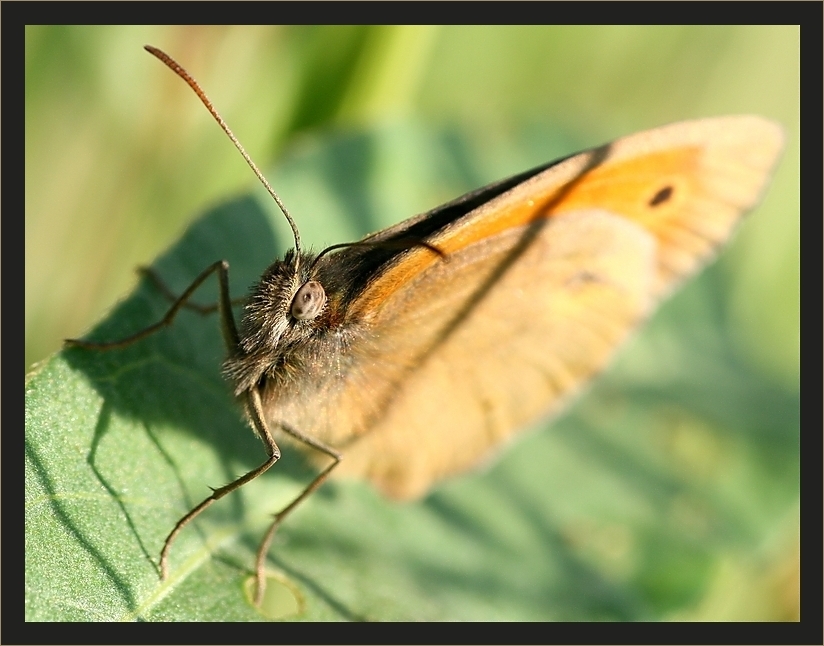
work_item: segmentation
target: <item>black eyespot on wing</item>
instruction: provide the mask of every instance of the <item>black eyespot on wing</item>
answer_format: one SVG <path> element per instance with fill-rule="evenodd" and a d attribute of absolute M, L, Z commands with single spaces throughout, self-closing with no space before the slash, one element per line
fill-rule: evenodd
<path fill-rule="evenodd" d="M 674 190 L 672 186 L 666 186 L 657 192 L 649 202 L 649 206 L 654 207 L 658 206 L 663 203 L 668 201 L 671 197 Z"/>

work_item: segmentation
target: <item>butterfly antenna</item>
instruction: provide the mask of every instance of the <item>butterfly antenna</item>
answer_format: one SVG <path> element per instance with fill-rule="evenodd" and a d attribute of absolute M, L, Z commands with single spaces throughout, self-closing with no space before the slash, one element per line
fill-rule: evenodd
<path fill-rule="evenodd" d="M 385 240 L 373 242 L 367 241 L 361 241 L 341 243 L 335 244 L 327 247 L 317 254 L 309 268 L 308 273 L 310 274 L 321 258 L 330 252 L 343 248 L 359 247 L 366 248 L 380 248 L 405 250 L 414 247 L 422 247 L 429 250 L 438 256 L 444 261 L 448 261 L 448 255 L 438 247 L 426 241 L 412 238 L 405 238 L 407 239 Z"/>
<path fill-rule="evenodd" d="M 278 195 L 271 186 L 240 143 L 197 82 L 185 69 L 170 56 L 161 50 L 150 45 L 145 45 L 144 49 L 156 57 L 164 63 L 187 83 L 197 95 L 233 143 L 257 177 L 275 201 L 287 220 L 292 230 L 294 238 L 297 258 L 300 258 L 301 248 L 299 231 L 296 224 Z"/>

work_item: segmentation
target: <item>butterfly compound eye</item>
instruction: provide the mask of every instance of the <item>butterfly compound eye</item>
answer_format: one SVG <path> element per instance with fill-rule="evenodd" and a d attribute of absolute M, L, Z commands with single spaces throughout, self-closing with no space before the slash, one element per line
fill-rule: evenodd
<path fill-rule="evenodd" d="M 309 281 L 298 289 L 293 299 L 291 306 L 291 315 L 298 320 L 311 320 L 317 317 L 322 310 L 326 302 L 326 296 L 325 291 L 320 283 L 316 281 Z"/>

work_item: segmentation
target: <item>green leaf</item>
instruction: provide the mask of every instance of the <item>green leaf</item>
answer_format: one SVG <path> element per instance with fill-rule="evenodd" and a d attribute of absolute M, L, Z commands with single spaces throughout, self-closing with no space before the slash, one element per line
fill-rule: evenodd
<path fill-rule="evenodd" d="M 128 348 L 106 352 L 66 349 L 39 366 L 26 382 L 26 603 L 28 620 L 256 620 L 278 617 L 312 620 L 478 619 L 637 620 L 701 616 L 702 599 L 721 590 L 731 562 L 750 587 L 771 595 L 770 564 L 782 564 L 770 536 L 797 537 L 798 465 L 798 390 L 753 369 L 736 351 L 724 305 L 729 290 L 723 268 L 715 265 L 666 305 L 593 389 L 550 427 L 542 425 L 502 451 L 498 464 L 444 483 L 422 501 L 400 505 L 384 499 L 363 482 L 329 481 L 289 518 L 275 538 L 268 560 L 273 600 L 262 614 L 249 603 L 248 588 L 256 547 L 272 515 L 312 479 L 313 472 L 291 447 L 269 473 L 215 504 L 181 533 L 170 555 L 170 579 L 160 582 L 156 562 L 165 537 L 182 515 L 218 487 L 263 462 L 264 450 L 244 421 L 219 371 L 224 352 L 216 317 L 183 310 L 172 326 Z M 463 135 L 402 124 L 364 133 L 303 142 L 270 178 L 315 248 L 360 236 L 440 203 L 464 191 L 572 150 L 557 133 L 531 131 L 512 144 L 479 155 Z M 152 267 L 177 294 L 215 260 L 228 259 L 232 292 L 239 296 L 290 243 L 287 226 L 267 202 L 245 195 L 205 213 Z M 170 304 L 151 282 L 144 280 L 85 338 L 104 341 L 124 337 L 160 319 Z M 214 278 L 197 292 L 196 302 L 215 302 Z M 778 600 L 759 617 L 776 619 Z"/>

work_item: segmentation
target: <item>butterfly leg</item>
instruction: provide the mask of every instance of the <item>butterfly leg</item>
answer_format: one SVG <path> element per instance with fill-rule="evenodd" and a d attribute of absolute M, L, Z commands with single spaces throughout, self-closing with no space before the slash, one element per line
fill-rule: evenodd
<path fill-rule="evenodd" d="M 220 286 L 220 295 L 217 307 L 221 312 L 221 327 L 225 341 L 230 353 L 234 353 L 239 342 L 238 332 L 231 310 L 232 302 L 229 297 L 228 280 L 228 263 L 224 261 L 218 261 L 205 269 L 189 286 L 179 297 L 175 298 L 164 284 L 161 290 L 174 301 L 164 317 L 158 322 L 145 328 L 130 336 L 120 340 L 108 342 L 94 342 L 77 339 L 65 339 L 65 345 L 71 347 L 78 347 L 96 350 L 107 350 L 123 348 L 147 337 L 172 323 L 179 310 L 187 305 L 189 299 L 194 292 L 213 272 L 217 272 Z M 152 279 L 158 283 L 159 279 L 150 270 L 146 270 Z M 202 306 L 193 306 L 197 309 Z"/>
<path fill-rule="evenodd" d="M 137 273 L 145 277 L 171 302 L 175 302 L 178 298 L 166 284 L 154 269 L 150 267 L 141 266 L 137 268 Z M 217 311 L 220 308 L 219 303 L 214 303 L 210 305 L 205 305 L 188 302 L 184 303 L 183 307 L 197 312 L 204 315 Z M 241 305 L 247 301 L 246 297 L 231 299 L 232 306 Z"/>
<path fill-rule="evenodd" d="M 158 322 L 124 339 L 108 342 L 93 342 L 74 339 L 65 340 L 67 345 L 96 350 L 109 350 L 125 347 L 147 337 L 172 323 L 177 313 L 187 302 L 196 289 L 214 272 L 218 274 L 219 288 L 219 299 L 217 307 L 221 315 L 221 330 L 230 356 L 236 354 L 239 343 L 239 335 L 232 311 L 232 302 L 229 295 L 228 278 L 228 262 L 219 261 L 205 269 L 174 302 L 163 318 Z M 166 579 L 168 572 L 168 554 L 175 539 L 182 529 L 215 501 L 237 489 L 265 472 L 280 458 L 280 452 L 265 422 L 258 390 L 251 390 L 246 393 L 246 406 L 247 412 L 259 436 L 264 442 L 268 457 L 264 463 L 231 483 L 213 491 L 212 495 L 199 504 L 179 520 L 164 542 L 160 557 L 160 579 Z M 164 291 L 171 296 L 163 285 Z"/>
<path fill-rule="evenodd" d="M 168 554 L 175 539 L 181 530 L 214 502 L 258 477 L 274 465 L 280 457 L 281 453 L 265 421 L 262 409 L 259 392 L 253 389 L 247 392 L 246 408 L 252 423 L 264 443 L 268 456 L 267 460 L 258 467 L 225 486 L 213 490 L 212 494 L 180 519 L 165 540 L 160 559 L 161 579 L 166 579 L 168 572 Z"/>
<path fill-rule="evenodd" d="M 274 519 L 259 547 L 256 560 L 256 585 L 255 605 L 259 606 L 262 601 L 265 588 L 265 578 L 264 573 L 266 556 L 274 536 L 281 523 L 287 515 L 320 486 L 326 479 L 330 473 L 341 461 L 342 455 L 330 447 L 311 437 L 307 436 L 293 428 L 281 423 L 281 427 L 285 432 L 307 445 L 333 459 L 333 462 L 317 475 L 313 481 L 288 505 L 274 515 Z"/>

